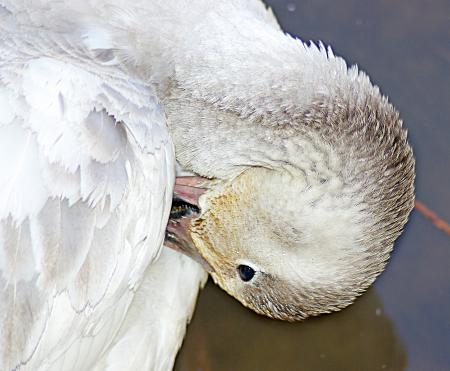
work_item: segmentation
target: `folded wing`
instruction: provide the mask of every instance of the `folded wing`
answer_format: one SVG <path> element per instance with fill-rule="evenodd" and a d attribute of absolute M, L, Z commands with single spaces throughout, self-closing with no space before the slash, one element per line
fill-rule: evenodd
<path fill-rule="evenodd" d="M 110 343 L 120 326 L 147 267 L 159 253 L 169 212 L 174 178 L 174 153 L 166 128 L 164 114 L 152 89 L 124 73 L 104 51 L 101 59 L 81 46 L 72 47 L 72 40 L 60 35 L 28 32 L 3 32 L 0 38 L 0 335 L 0 369 L 35 370 L 39 369 L 78 370 L 89 368 Z"/>

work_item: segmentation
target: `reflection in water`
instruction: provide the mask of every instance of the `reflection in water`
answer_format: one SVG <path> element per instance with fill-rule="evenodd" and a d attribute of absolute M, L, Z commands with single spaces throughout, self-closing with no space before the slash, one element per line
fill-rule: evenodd
<path fill-rule="evenodd" d="M 175 371 L 204 371 L 257 370 L 261 371 L 278 370 L 346 370 L 404 370 L 406 365 L 406 359 L 403 347 L 392 326 L 390 319 L 386 317 L 381 303 L 375 289 L 370 290 L 352 306 L 341 312 L 293 324 L 272 320 L 253 314 L 209 282 L 200 298 L 197 309 L 175 367 Z"/>

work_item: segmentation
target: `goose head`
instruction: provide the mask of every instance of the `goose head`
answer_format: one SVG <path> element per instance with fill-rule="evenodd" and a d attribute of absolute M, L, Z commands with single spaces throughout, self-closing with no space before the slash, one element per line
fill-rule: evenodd
<path fill-rule="evenodd" d="M 188 202 L 187 213 L 180 216 L 173 213 L 168 225 L 168 245 L 186 251 L 204 266 L 218 285 L 245 305 L 256 312 L 273 318 L 291 321 L 339 310 L 353 302 L 355 298 L 367 289 L 384 268 L 395 241 L 402 229 L 413 206 L 414 160 L 396 112 L 381 95 L 376 102 L 368 102 L 355 110 L 338 106 L 319 105 L 315 113 L 311 110 L 305 112 L 299 132 L 276 132 L 260 142 L 261 164 L 238 166 L 239 171 L 229 170 L 229 178 L 218 173 L 211 181 L 204 178 L 179 178 L 175 190 L 176 199 Z M 238 147 L 233 155 L 239 157 Z"/>
<path fill-rule="evenodd" d="M 178 160 L 182 167 L 205 180 L 195 184 L 180 184 L 174 188 L 176 196 L 187 199 L 189 213 L 175 216 L 168 224 L 168 245 L 186 250 L 205 266 L 216 283 L 246 306 L 261 314 L 278 319 L 294 321 L 344 308 L 369 287 L 385 267 L 394 243 L 404 227 L 414 203 L 414 159 L 397 111 L 363 73 L 355 67 L 348 68 L 345 62 L 323 46 L 307 45 L 276 30 L 268 31 L 264 27 L 265 37 L 253 38 L 236 36 L 217 55 L 217 44 L 208 49 L 209 37 L 200 43 L 202 50 L 184 50 L 179 67 L 162 89 L 162 94 Z M 241 34 L 245 28 L 243 22 L 238 29 Z M 210 26 L 208 35 L 215 34 Z"/>

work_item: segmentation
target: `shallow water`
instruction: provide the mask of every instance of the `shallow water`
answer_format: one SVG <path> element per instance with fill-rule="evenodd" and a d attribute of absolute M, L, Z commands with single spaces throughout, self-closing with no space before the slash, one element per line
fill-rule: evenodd
<path fill-rule="evenodd" d="M 196 312 L 175 367 L 176 371 L 243 370 L 249 371 L 290 370 L 430 370 L 435 371 L 450 370 L 450 236 L 438 229 L 416 209 L 412 214 L 405 232 L 397 243 L 388 268 L 367 293 L 342 312 L 309 320 L 299 324 L 288 324 L 263 318 L 250 312 L 210 283 L 201 294 Z M 399 110 L 409 132 L 409 137 L 417 159 L 417 198 L 444 219 L 450 221 L 450 4 L 447 0 L 299 0 L 295 1 L 269 0 L 268 4 L 273 8 L 285 30 L 306 40 L 321 40 L 326 44 L 331 44 L 336 54 L 344 56 L 349 63 L 356 63 L 365 70 Z"/>

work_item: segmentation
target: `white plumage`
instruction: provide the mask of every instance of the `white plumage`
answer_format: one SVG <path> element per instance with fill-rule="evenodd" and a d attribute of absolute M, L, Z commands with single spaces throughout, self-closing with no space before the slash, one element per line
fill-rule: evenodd
<path fill-rule="evenodd" d="M 17 19 L 2 8 L 0 47 L 0 259 L 0 323 L 0 362 L 2 370 L 90 370 L 104 354 L 100 369 L 123 369 L 124 361 L 129 369 L 170 369 L 184 333 L 185 325 L 191 313 L 199 284 L 205 275 L 197 265 L 173 253 L 165 252 L 164 259 L 151 265 L 160 253 L 171 202 L 175 168 L 173 145 L 168 135 L 164 113 L 152 87 L 124 72 L 115 58 L 97 54 L 78 35 L 63 34 L 17 24 Z M 111 344 L 121 353 L 106 352 Z"/>
<path fill-rule="evenodd" d="M 0 362 L 4 370 L 170 370 L 204 274 L 198 265 L 172 252 L 160 253 L 170 209 L 175 172 L 174 145 L 181 170 L 214 180 L 195 205 L 202 209 L 181 221 L 173 220 L 168 225 L 168 242 L 176 248 L 194 248 L 216 283 L 256 312 L 280 319 L 295 320 L 343 309 L 365 290 L 381 272 L 413 206 L 414 161 L 399 115 L 364 73 L 346 63 L 322 45 L 306 44 L 282 33 L 272 13 L 258 0 L 85 0 L 0 0 L 0 105 L 0 284 L 3 288 L 0 300 Z"/>

